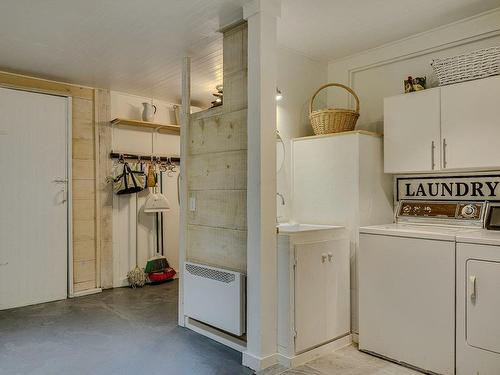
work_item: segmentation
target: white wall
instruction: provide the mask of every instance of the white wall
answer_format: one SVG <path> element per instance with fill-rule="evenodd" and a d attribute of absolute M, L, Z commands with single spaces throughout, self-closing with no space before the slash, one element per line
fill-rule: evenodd
<path fill-rule="evenodd" d="M 389 96 L 400 94 L 404 92 L 403 81 L 407 76 L 427 76 L 427 80 L 431 87 L 439 84 L 432 70 L 430 63 L 434 58 L 451 56 L 482 48 L 500 45 L 500 8 L 492 11 L 419 34 L 376 48 L 369 50 L 335 61 L 328 62 L 328 81 L 342 83 L 352 87 L 360 98 L 361 106 L 361 115 L 357 124 L 357 129 L 364 129 L 383 133 L 383 98 Z M 329 91 L 328 98 L 329 107 L 352 105 L 354 101 L 341 91 Z M 357 313 L 353 309 L 353 330 L 357 333 Z M 418 112 L 408 115 L 419 116 Z M 357 301 L 353 301 L 353 308 L 355 308 Z"/>
<path fill-rule="evenodd" d="M 277 177 L 277 190 L 285 197 L 285 206 L 281 205 L 281 200 L 277 197 L 277 213 L 281 222 L 288 221 L 291 217 L 291 138 L 313 135 L 308 116 L 309 104 L 312 95 L 319 87 L 327 82 L 327 63 L 313 60 L 290 50 L 281 48 L 278 52 L 278 86 L 282 92 L 283 99 L 277 102 L 277 128 L 285 144 L 285 162 Z M 325 104 L 325 96 L 318 95 L 318 105 Z"/>
<path fill-rule="evenodd" d="M 113 202 L 113 257 L 114 287 L 126 285 L 126 273 L 135 266 L 135 195 L 115 196 Z M 173 268 L 178 270 L 178 255 L 179 207 L 177 197 L 177 173 L 170 177 L 163 173 L 163 190 L 172 205 L 170 211 L 164 213 L 164 254 Z M 115 151 L 127 153 L 152 154 L 152 134 L 150 130 L 145 130 L 129 127 L 114 127 L 112 146 Z M 141 209 L 148 195 L 148 191 L 142 191 L 138 196 L 139 217 L 138 222 L 138 258 L 140 266 L 144 266 L 146 261 L 153 253 L 156 247 L 156 243 L 153 230 L 155 218 L 155 214 L 144 214 Z M 150 102 L 152 98 L 146 98 L 119 92 L 111 91 L 111 117 L 141 120 L 142 102 L 146 101 Z M 180 140 L 178 135 L 156 134 L 154 140 L 154 153 L 158 155 L 165 155 L 178 156 L 180 152 Z M 153 100 L 158 110 L 155 118 L 155 122 L 166 124 L 175 124 L 175 118 L 171 103 Z"/>
<path fill-rule="evenodd" d="M 346 84 L 354 89 L 360 98 L 361 104 L 361 115 L 358 121 L 357 128 L 383 132 L 383 98 L 389 96 L 396 95 L 404 92 L 403 81 L 407 76 L 426 76 L 432 87 L 438 84 L 429 62 L 434 58 L 452 56 L 480 48 L 500 45 L 500 7 L 498 9 L 413 36 L 335 61 L 331 61 L 328 65 L 328 80 Z M 349 96 L 339 91 L 329 94 L 328 102 L 330 106 L 345 106 Z"/>

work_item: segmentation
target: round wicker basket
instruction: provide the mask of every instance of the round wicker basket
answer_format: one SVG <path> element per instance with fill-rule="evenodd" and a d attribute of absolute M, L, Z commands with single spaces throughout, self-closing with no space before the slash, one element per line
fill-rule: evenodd
<path fill-rule="evenodd" d="M 314 94 L 310 102 L 309 115 L 310 121 L 315 134 L 318 135 L 350 131 L 354 130 L 357 120 L 359 117 L 359 110 L 360 108 L 359 99 L 355 92 L 350 88 L 344 85 L 336 83 L 330 83 L 320 87 Z M 315 98 L 320 91 L 330 86 L 334 86 L 342 88 L 349 92 L 356 99 L 356 110 L 341 108 L 335 108 L 313 111 L 313 103 Z"/>

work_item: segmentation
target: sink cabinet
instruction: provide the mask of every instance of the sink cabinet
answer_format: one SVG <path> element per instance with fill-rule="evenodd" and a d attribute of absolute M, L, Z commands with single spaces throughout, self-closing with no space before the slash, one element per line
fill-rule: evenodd
<path fill-rule="evenodd" d="M 343 226 L 329 229 L 282 233 L 278 234 L 278 344 L 280 354 L 291 359 L 296 356 L 309 350 L 336 340 L 350 334 L 350 306 L 349 241 L 347 232 Z"/>

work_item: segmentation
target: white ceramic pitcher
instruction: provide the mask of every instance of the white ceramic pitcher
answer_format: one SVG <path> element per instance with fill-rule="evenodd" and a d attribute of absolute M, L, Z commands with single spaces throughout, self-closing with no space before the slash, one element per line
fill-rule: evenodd
<path fill-rule="evenodd" d="M 156 115 L 157 108 L 156 106 L 148 102 L 144 102 L 143 104 L 142 102 L 143 107 L 142 116 L 143 121 L 152 122 L 154 121 L 155 113 Z"/>

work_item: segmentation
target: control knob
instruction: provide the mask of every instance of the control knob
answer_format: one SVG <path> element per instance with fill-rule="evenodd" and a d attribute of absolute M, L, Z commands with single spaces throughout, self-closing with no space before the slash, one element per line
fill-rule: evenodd
<path fill-rule="evenodd" d="M 461 215 L 466 218 L 472 218 L 476 216 L 477 210 L 476 206 L 475 206 L 471 204 L 468 204 L 464 206 L 461 211 Z"/>

